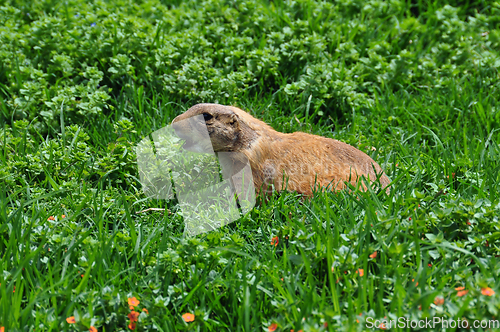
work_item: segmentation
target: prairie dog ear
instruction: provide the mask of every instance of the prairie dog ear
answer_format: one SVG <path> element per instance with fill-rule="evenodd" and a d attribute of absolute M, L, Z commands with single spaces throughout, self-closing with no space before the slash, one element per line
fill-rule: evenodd
<path fill-rule="evenodd" d="M 239 117 L 236 113 L 232 112 L 229 116 L 229 124 L 232 126 L 236 129 L 240 128 L 239 127 Z"/>

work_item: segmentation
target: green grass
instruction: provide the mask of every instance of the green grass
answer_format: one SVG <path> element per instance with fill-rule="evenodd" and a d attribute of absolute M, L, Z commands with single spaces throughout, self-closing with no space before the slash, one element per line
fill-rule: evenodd
<path fill-rule="evenodd" d="M 96 3 L 74 0 L 65 2 L 41 1 L 7 1 L 0 9 L 0 322 L 6 331 L 52 331 L 67 330 L 130 331 L 128 297 L 139 299 L 137 331 L 266 331 L 274 323 L 279 331 L 371 331 L 364 323 L 385 318 L 417 320 L 428 318 L 482 320 L 498 319 L 500 307 L 500 73 L 500 3 L 488 1 L 337 1 L 332 3 L 308 1 L 168 2 L 157 1 Z M 239 220 L 212 232 L 192 238 L 183 236 L 183 219 L 174 201 L 148 200 L 140 190 L 134 147 L 146 135 L 169 124 L 174 117 L 200 101 L 237 105 L 283 132 L 303 131 L 343 140 L 374 157 L 393 180 L 390 195 L 382 191 L 322 193 L 307 201 L 290 192 L 275 195 Z M 151 207 L 171 209 L 172 213 L 135 213 Z M 185 323 L 182 314 L 194 313 L 195 322 Z M 488 286 L 496 292 L 492 297 L 481 293 Z M 469 293 L 458 297 L 456 287 L 464 287 Z M 65 322 L 74 315 L 76 324 Z M 395 331 L 411 330 L 400 326 Z"/>

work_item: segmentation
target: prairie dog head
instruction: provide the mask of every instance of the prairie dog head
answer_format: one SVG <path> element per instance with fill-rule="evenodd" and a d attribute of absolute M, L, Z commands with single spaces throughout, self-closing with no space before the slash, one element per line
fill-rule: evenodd
<path fill-rule="evenodd" d="M 184 113 L 176 117 L 172 122 L 172 126 L 178 136 L 186 141 L 183 148 L 190 151 L 199 152 L 207 152 L 211 150 L 211 147 L 207 146 L 211 143 L 214 152 L 227 152 L 238 151 L 242 145 L 242 127 L 246 127 L 242 121 L 236 110 L 244 112 L 234 107 L 215 104 L 197 104 L 189 109 Z M 209 141 L 206 136 L 208 131 Z"/>

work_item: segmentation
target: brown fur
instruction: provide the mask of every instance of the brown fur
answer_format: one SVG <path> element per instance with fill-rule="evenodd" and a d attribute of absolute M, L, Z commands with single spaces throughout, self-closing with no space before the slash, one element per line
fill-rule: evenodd
<path fill-rule="evenodd" d="M 356 185 L 362 176 L 374 182 L 379 176 L 381 185 L 387 190 L 390 180 L 376 162 L 365 153 L 345 143 L 332 139 L 300 132 L 288 134 L 275 131 L 272 127 L 252 116 L 239 108 L 215 104 L 199 104 L 192 107 L 174 119 L 172 125 L 178 135 L 189 140 L 195 141 L 197 126 L 204 126 L 205 123 L 194 124 L 190 121 L 181 121 L 197 115 L 213 116 L 206 124 L 214 152 L 239 152 L 247 158 L 251 166 L 255 188 L 268 190 L 272 184 L 277 191 L 285 189 L 307 195 L 312 195 L 314 184 L 334 190 L 340 190 L 346 187 L 345 181 Z M 245 160 L 233 160 L 232 170 L 241 168 Z M 366 189 L 365 185 L 360 181 L 362 188 Z"/>

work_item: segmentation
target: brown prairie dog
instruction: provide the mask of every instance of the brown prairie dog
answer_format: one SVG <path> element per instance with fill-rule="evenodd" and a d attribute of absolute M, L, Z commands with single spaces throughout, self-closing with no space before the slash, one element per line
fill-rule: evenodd
<path fill-rule="evenodd" d="M 196 151 L 197 135 L 198 129 L 206 125 L 214 152 L 239 152 L 247 158 L 250 164 L 255 188 L 259 190 L 268 190 L 272 184 L 277 191 L 285 190 L 294 191 L 308 196 L 312 195 L 314 185 L 336 191 L 346 188 L 346 181 L 356 186 L 362 176 L 374 182 L 379 176 L 382 187 L 387 189 L 390 181 L 381 168 L 373 159 L 363 152 L 345 143 L 332 139 L 301 132 L 297 132 L 289 134 L 278 132 L 270 126 L 237 107 L 214 104 L 197 104 L 173 120 L 172 125 L 177 134 L 186 141 L 184 149 Z M 180 121 L 202 114 L 204 121 Z M 238 167 L 239 160 L 233 160 L 234 167 Z M 361 187 L 366 189 L 362 182 Z"/>

